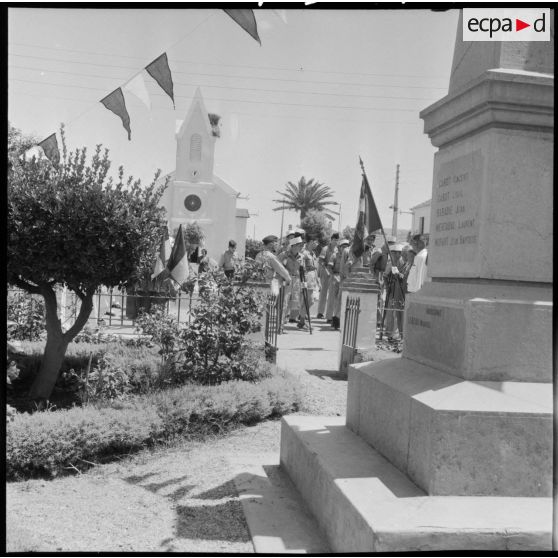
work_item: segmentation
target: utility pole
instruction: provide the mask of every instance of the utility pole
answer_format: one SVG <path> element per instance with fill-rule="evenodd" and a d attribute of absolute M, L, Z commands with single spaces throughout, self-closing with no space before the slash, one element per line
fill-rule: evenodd
<path fill-rule="evenodd" d="M 398 201 L 399 179 L 399 170 L 400 166 L 398 163 L 396 166 L 396 178 L 395 187 L 394 204 L 389 207 L 393 209 L 392 232 L 391 232 L 392 236 L 397 237 L 397 227 L 398 205 Z"/>

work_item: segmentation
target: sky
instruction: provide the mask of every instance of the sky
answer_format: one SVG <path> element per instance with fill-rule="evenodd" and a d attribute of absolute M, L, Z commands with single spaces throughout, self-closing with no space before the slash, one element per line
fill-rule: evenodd
<path fill-rule="evenodd" d="M 361 181 L 361 156 L 384 227 L 392 227 L 396 166 L 400 164 L 398 229 L 411 229 L 410 208 L 431 198 L 434 147 L 424 132 L 419 112 L 447 94 L 458 16 L 458 10 L 439 12 L 423 9 L 387 10 L 287 9 L 283 15 L 268 9 L 254 9 L 262 46 L 223 12 L 209 5 L 202 9 L 9 8 L 8 13 L 8 118 L 13 126 L 42 140 L 64 125 L 69 149 L 86 146 L 90 154 L 98 143 L 109 149 L 114 171 L 122 164 L 126 172 L 148 184 L 159 167 L 165 174 L 175 169 L 177 122 L 185 118 L 196 88 L 200 87 L 208 111 L 221 115 L 221 134 L 215 149 L 215 173 L 241 193 L 237 205 L 250 210 L 246 236 L 259 238 L 280 232 L 281 213 L 273 202 L 288 181 L 313 178 L 330 187 L 341 210 L 341 228 L 355 225 Z M 152 102 L 151 111 L 139 99 L 124 93 L 131 121 L 132 138 L 129 142 L 120 119 L 98 102 L 165 51 L 173 77 L 176 106 L 149 76 L 145 80 Z M 285 212 L 283 224 L 296 226 L 300 220 L 296 212 Z"/>

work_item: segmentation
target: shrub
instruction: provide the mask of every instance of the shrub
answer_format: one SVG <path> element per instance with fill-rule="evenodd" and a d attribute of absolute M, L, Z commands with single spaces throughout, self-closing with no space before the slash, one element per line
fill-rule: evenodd
<path fill-rule="evenodd" d="M 40 297 L 35 296 L 24 292 L 13 291 L 8 293 L 7 302 L 7 317 L 12 323 L 8 330 L 8 339 L 28 340 L 33 341 L 40 339 L 42 334 L 46 333 L 45 326 L 45 311 L 44 300 Z"/>
<path fill-rule="evenodd" d="M 151 341 L 160 347 L 159 353 L 165 362 L 169 357 L 177 349 L 181 329 L 177 321 L 161 309 L 159 308 L 152 312 L 141 312 L 136 322 L 136 326 L 137 330 L 142 332 L 142 334 L 149 337 Z"/>
<path fill-rule="evenodd" d="M 76 408 L 53 412 L 42 412 L 31 415 L 25 414 L 17 414 L 13 421 L 7 424 L 6 451 L 6 470 L 8 479 L 15 480 L 28 477 L 43 476 L 52 477 L 73 467 L 87 467 L 87 462 L 96 461 L 115 455 L 139 449 L 147 445 L 160 433 L 162 423 L 154 408 L 138 408 L 130 407 L 125 409 L 99 408 L 92 407 Z"/>
<path fill-rule="evenodd" d="M 300 409 L 301 404 L 300 385 L 296 377 L 276 374 L 257 383 L 238 381 L 226 382 L 216 386 L 189 385 L 115 402 L 108 406 L 90 406 L 66 410 L 13 415 L 11 422 L 7 423 L 6 454 L 6 468 L 8 481 L 39 476 L 50 477 L 88 467 L 93 462 L 105 461 L 115 456 L 179 437 L 202 437 L 209 433 L 222 433 L 241 424 L 249 424 Z"/>
<path fill-rule="evenodd" d="M 260 321 L 263 311 L 263 296 L 247 285 L 234 286 L 227 280 L 211 274 L 206 274 L 199 282 L 200 303 L 193 311 L 193 318 L 189 326 L 183 329 L 180 338 L 180 347 L 176 356 L 177 366 L 177 379 L 183 382 L 189 380 L 205 384 L 215 384 L 234 379 L 242 379 L 245 370 L 242 359 L 248 345 L 245 335 L 258 331 L 261 327 Z"/>

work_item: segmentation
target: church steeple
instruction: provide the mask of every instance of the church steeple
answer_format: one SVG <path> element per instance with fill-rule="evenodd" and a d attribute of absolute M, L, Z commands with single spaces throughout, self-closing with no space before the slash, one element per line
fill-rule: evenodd
<path fill-rule="evenodd" d="M 213 176 L 215 142 L 216 138 L 213 133 L 206 108 L 199 88 L 198 87 L 185 119 L 176 135 L 177 143 L 176 170 L 175 180 L 190 182 L 212 182 Z"/>

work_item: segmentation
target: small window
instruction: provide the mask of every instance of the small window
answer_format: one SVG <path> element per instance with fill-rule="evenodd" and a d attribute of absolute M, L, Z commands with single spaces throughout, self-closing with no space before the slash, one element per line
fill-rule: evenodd
<path fill-rule="evenodd" d="M 419 230 L 420 234 L 422 234 L 424 233 L 424 229 L 425 219 L 424 217 L 420 217 L 419 224 Z"/>
<path fill-rule="evenodd" d="M 191 136 L 190 149 L 190 161 L 201 161 L 201 155 L 202 139 L 200 134 L 194 134 Z"/>

